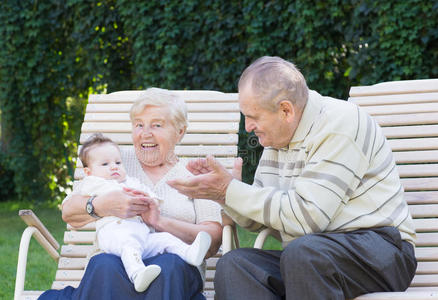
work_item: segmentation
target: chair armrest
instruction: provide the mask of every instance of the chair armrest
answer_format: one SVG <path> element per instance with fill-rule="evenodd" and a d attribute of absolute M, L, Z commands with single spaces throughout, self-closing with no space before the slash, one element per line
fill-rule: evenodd
<path fill-rule="evenodd" d="M 223 255 L 230 251 L 234 249 L 239 248 L 239 244 L 236 227 L 235 225 L 225 225 L 223 229 L 222 240 L 222 253 Z"/>
<path fill-rule="evenodd" d="M 254 244 L 254 248 L 261 249 L 262 249 L 263 246 L 268 236 L 272 236 L 278 240 L 282 241 L 281 240 L 281 238 L 278 232 L 278 231 L 275 230 L 271 228 L 266 228 L 260 232 L 257 237 Z"/>
<path fill-rule="evenodd" d="M 14 299 L 21 299 L 24 289 L 24 285 L 26 273 L 27 258 L 29 250 L 30 241 L 33 236 L 55 261 L 58 261 L 59 257 L 59 253 L 57 252 L 57 248 L 54 248 L 52 244 L 47 239 L 40 231 L 36 226 L 28 226 L 24 231 L 21 238 L 18 257 L 15 287 L 14 295 Z M 58 244 L 56 241 L 55 239 L 56 244 Z"/>
<path fill-rule="evenodd" d="M 39 219 L 33 212 L 32 210 L 19 210 L 19 215 L 25 223 L 29 226 L 31 226 L 37 228 L 38 230 L 51 245 L 54 249 L 59 249 L 59 244 L 53 236 Z M 43 243 L 42 246 L 44 247 Z"/>

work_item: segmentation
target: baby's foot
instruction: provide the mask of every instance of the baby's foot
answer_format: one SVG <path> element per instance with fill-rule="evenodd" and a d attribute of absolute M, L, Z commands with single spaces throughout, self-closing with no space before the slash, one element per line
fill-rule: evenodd
<path fill-rule="evenodd" d="M 134 286 L 136 291 L 139 292 L 144 292 L 149 286 L 158 276 L 160 274 L 161 270 L 160 266 L 156 265 L 149 265 L 144 267 L 144 268 L 137 272 L 133 279 Z"/>
<path fill-rule="evenodd" d="M 210 235 L 206 232 L 200 231 L 202 232 L 199 232 L 196 238 L 192 244 L 191 244 L 187 250 L 186 255 L 186 262 L 192 265 L 197 266 L 201 265 L 204 259 L 206 254 L 210 247 L 211 243 L 211 239 Z"/>

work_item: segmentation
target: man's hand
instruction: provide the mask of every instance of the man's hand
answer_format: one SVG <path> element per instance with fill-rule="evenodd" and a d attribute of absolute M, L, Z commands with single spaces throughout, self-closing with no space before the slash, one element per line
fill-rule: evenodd
<path fill-rule="evenodd" d="M 215 160 L 213 156 L 207 156 L 207 159 L 198 159 L 188 163 L 187 168 L 190 172 L 196 176 L 184 179 L 171 180 L 167 182 L 169 185 L 179 191 L 179 192 L 192 198 L 209 199 L 216 201 L 221 204 L 225 204 L 225 197 L 228 186 L 234 176 L 240 180 L 240 176 L 242 164 L 241 159 L 235 161 L 235 170 L 233 170 L 233 175 L 228 172 L 222 165 Z"/>

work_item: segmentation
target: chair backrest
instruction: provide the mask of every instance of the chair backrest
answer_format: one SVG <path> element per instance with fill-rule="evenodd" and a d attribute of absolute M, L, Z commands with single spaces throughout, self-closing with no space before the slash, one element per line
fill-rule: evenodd
<path fill-rule="evenodd" d="M 224 93 L 213 91 L 172 91 L 181 97 L 187 103 L 189 124 L 187 132 L 180 144 L 176 148 L 176 153 L 183 157 L 203 157 L 208 154 L 212 154 L 228 168 L 232 168 L 234 158 L 237 154 L 238 133 L 240 117 L 238 102 L 238 97 L 236 93 Z M 109 94 L 90 95 L 82 127 L 80 139 L 81 144 L 93 133 L 100 132 L 109 137 L 123 148 L 132 146 L 131 133 L 131 123 L 129 117 L 129 111 L 132 104 L 136 99 L 141 91 L 122 91 Z M 77 286 L 82 278 L 87 261 L 87 255 L 91 250 L 95 235 L 95 226 L 93 222 L 78 230 L 68 226 L 64 236 L 64 244 L 61 248 L 61 255 L 55 281 L 51 287 L 58 289 L 68 285 Z M 205 287 L 206 296 L 213 295 L 213 280 L 215 267 L 218 256 L 207 259 L 207 281 Z M 80 179 L 84 176 L 81 163 L 79 159 L 75 173 L 75 179 Z"/>
<path fill-rule="evenodd" d="M 417 237 L 415 253 L 419 263 L 415 277 L 411 285 L 411 289 L 422 287 L 438 287 L 438 282 L 438 79 L 420 80 L 387 82 L 369 86 L 351 87 L 349 101 L 357 104 L 367 111 L 381 126 L 393 151 L 403 186 L 405 190 L 405 198 L 408 203 L 416 227 Z"/>

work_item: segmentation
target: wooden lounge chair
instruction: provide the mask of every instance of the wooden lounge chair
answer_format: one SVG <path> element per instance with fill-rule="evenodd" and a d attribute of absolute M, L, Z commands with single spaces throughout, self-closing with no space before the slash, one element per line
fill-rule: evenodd
<path fill-rule="evenodd" d="M 187 133 L 180 144 L 176 148 L 177 154 L 183 157 L 203 157 L 208 154 L 212 154 L 228 168 L 232 168 L 234 159 L 237 155 L 237 146 L 240 115 L 237 100 L 237 94 L 233 93 L 228 94 L 214 91 L 173 91 L 185 100 L 188 106 L 189 125 Z M 79 229 L 68 226 L 64 236 L 64 245 L 60 246 L 50 233 L 31 210 L 23 210 L 18 213 L 28 226 L 23 233 L 20 245 L 14 299 L 36 299 L 43 291 L 24 291 L 28 247 L 32 235 L 42 245 L 58 264 L 58 269 L 53 284 L 47 288 L 60 289 L 69 285 L 77 287 L 84 273 L 84 268 L 87 263 L 87 255 L 91 249 L 95 236 L 95 224 L 91 223 Z M 80 137 L 81 144 L 91 133 L 100 132 L 109 137 L 119 144 L 122 151 L 128 147 L 132 147 L 131 133 L 131 124 L 129 118 L 129 109 L 137 97 L 140 91 L 125 91 L 102 95 L 90 95 Z M 211 300 L 214 296 L 214 289 L 213 282 L 215 266 L 220 254 L 207 260 L 207 280 L 205 285 L 204 294 Z M 236 242 L 232 226 L 227 226 L 224 247 L 229 250 Z M 80 161 L 75 172 L 75 180 L 81 179 L 84 175 Z M 225 215 L 224 224 L 228 222 Z"/>
<path fill-rule="evenodd" d="M 374 293 L 361 296 L 355 300 L 370 299 L 376 300 L 403 299 L 438 299 L 438 79 L 430 79 L 428 80 L 421 80 L 386 82 L 369 86 L 351 87 L 349 100 L 364 108 L 381 126 L 393 151 L 399 172 L 405 191 L 405 198 L 408 203 L 416 227 L 417 237 L 415 252 L 418 262 L 418 266 L 415 277 L 407 291 L 394 293 Z M 266 237 L 271 234 L 271 230 L 267 229 L 259 234 L 255 244 L 255 248 L 261 248 Z"/>

